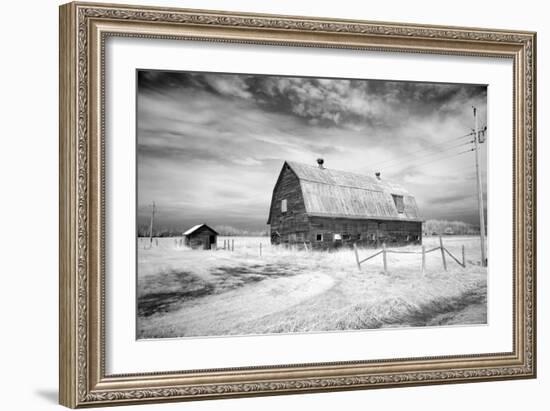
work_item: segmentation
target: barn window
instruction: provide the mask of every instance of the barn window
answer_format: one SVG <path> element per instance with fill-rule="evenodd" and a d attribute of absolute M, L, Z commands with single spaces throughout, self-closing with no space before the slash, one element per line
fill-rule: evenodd
<path fill-rule="evenodd" d="M 281 211 L 282 213 L 286 213 L 287 211 L 287 199 L 283 199 L 281 202 Z"/>
<path fill-rule="evenodd" d="M 333 241 L 342 240 L 342 238 L 341 234 L 334 234 L 333 240 L 335 240 Z"/>
<path fill-rule="evenodd" d="M 349 234 L 343 234 L 342 238 L 345 242 L 346 241 L 351 239 L 351 235 Z"/>
<path fill-rule="evenodd" d="M 316 241 L 320 242 L 323 241 L 323 234 L 321 233 L 317 233 L 316 236 Z"/>
<path fill-rule="evenodd" d="M 392 194 L 393 199 L 398 212 L 399 213 L 403 213 L 404 211 L 404 207 L 403 196 L 401 195 L 396 195 Z"/>

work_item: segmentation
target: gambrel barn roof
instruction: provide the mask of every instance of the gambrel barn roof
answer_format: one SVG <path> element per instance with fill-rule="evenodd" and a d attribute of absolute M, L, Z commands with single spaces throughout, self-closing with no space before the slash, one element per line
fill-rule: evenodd
<path fill-rule="evenodd" d="M 278 184 L 287 167 L 295 174 L 299 181 L 307 215 L 312 216 L 338 218 L 369 219 L 415 221 L 422 221 L 414 196 L 400 186 L 385 180 L 369 176 L 294 162 L 285 162 L 279 177 Z M 403 196 L 404 209 L 402 213 L 398 212 L 393 195 Z M 271 218 L 271 214 L 268 221 L 269 225 Z M 278 188 L 276 184 L 274 191 Z"/>

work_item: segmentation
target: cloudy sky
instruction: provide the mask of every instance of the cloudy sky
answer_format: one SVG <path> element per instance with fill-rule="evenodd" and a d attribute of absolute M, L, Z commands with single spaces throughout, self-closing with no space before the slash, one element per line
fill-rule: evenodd
<path fill-rule="evenodd" d="M 158 227 L 181 230 L 200 222 L 257 231 L 265 229 L 273 187 L 285 159 L 314 165 L 318 157 L 324 158 L 326 167 L 371 175 L 380 170 L 383 179 L 390 179 L 401 184 L 414 194 L 423 217 L 463 221 L 478 224 L 474 153 L 469 133 L 474 128 L 472 106 L 478 107 L 480 129 L 486 124 L 487 88 L 479 85 L 444 84 L 371 80 L 303 78 L 255 75 L 147 71 L 138 71 L 137 117 L 138 225 L 147 224 L 151 202 L 156 202 Z M 481 153 L 484 182 L 486 174 L 486 151 L 483 143 Z"/>

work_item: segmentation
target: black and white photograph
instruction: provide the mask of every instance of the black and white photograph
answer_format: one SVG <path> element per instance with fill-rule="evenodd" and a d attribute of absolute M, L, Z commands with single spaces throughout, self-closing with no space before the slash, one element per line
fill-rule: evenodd
<path fill-rule="evenodd" d="M 136 85 L 136 191 L 136 336 L 145 339 L 359 331 L 385 328 L 432 327 L 487 324 L 487 195 L 487 86 L 483 84 L 459 84 L 370 79 L 295 77 L 277 75 L 166 71 L 138 69 Z"/>

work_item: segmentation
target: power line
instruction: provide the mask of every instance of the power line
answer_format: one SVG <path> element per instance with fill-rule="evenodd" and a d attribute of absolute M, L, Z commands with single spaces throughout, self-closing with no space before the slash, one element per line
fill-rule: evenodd
<path fill-rule="evenodd" d="M 470 173 L 466 173 L 463 175 L 470 177 L 474 177 L 475 175 L 475 169 L 472 168 L 472 166 L 465 166 L 467 167 L 453 168 L 449 171 L 457 172 L 466 171 L 470 171 Z M 486 174 L 482 174 L 485 176 L 486 176 Z"/>
<path fill-rule="evenodd" d="M 429 163 L 439 161 L 443 159 L 450 158 L 456 156 L 473 151 L 473 148 L 460 152 L 449 155 L 440 158 L 432 159 L 428 158 L 439 155 L 447 151 L 456 149 L 461 147 L 473 143 L 470 141 L 442 150 L 438 152 L 415 158 L 410 161 L 388 166 L 384 168 L 385 170 L 394 168 L 399 167 L 406 167 L 408 168 L 414 166 L 417 161 L 419 165 L 425 165 Z M 428 160 L 418 162 L 418 160 L 422 160 L 423 159 L 428 159 Z"/>
<path fill-rule="evenodd" d="M 420 156 L 413 158 L 411 158 L 407 161 L 403 161 L 403 160 L 399 162 L 394 164 L 390 164 L 379 168 L 378 169 L 384 170 L 389 168 L 390 169 L 400 166 L 411 164 L 413 164 L 419 160 L 426 159 L 431 157 L 440 155 L 442 153 L 462 147 L 472 143 L 472 141 L 468 141 L 460 144 L 449 147 L 430 153 Z"/>
<path fill-rule="evenodd" d="M 381 165 L 381 164 L 392 163 L 396 161 L 400 161 L 401 159 L 409 157 L 410 155 L 418 153 L 424 151 L 428 151 L 428 149 L 427 148 L 423 148 L 418 150 L 407 153 L 407 155 L 398 157 L 373 164 L 371 167 L 375 167 Z M 435 146 L 443 146 L 473 135 L 473 132 L 470 132 L 470 133 L 460 136 L 449 139 L 445 142 L 437 143 L 432 145 L 432 147 Z"/>
<path fill-rule="evenodd" d="M 461 152 L 455 153 L 450 154 L 439 158 L 433 159 L 416 164 L 413 163 L 411 164 L 403 166 L 407 169 L 413 168 L 412 169 L 438 162 L 444 160 L 462 155 L 473 151 L 473 149 L 469 149 Z M 395 170 L 394 172 L 389 172 L 390 175 L 395 174 Z"/>

